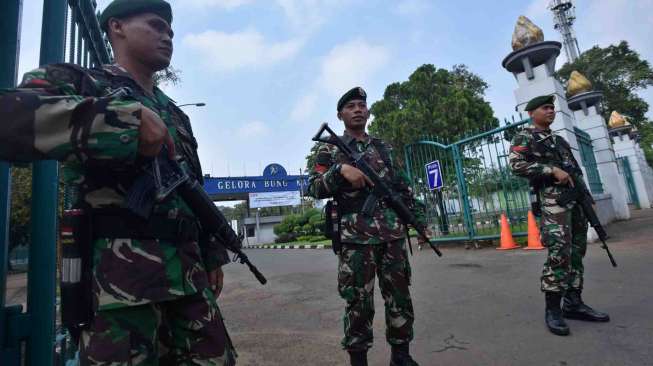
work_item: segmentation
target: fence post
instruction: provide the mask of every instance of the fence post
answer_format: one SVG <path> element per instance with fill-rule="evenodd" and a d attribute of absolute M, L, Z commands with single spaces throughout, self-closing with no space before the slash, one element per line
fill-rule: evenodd
<path fill-rule="evenodd" d="M 27 357 L 28 365 L 53 365 L 54 359 L 54 346 L 56 263 L 56 238 L 58 179 L 58 163 L 51 161 L 34 162 L 33 181 L 31 236 L 28 290 L 28 306 L 31 319 L 31 332 L 27 347 Z M 41 42 L 40 64 L 44 65 L 64 61 L 65 39 L 65 23 L 67 7 L 66 0 L 44 0 Z"/>
<path fill-rule="evenodd" d="M 410 154 L 410 150 L 412 150 L 412 146 L 413 145 L 409 144 L 404 147 L 404 160 L 406 164 L 406 170 L 407 176 L 409 180 L 412 184 L 414 189 L 415 185 L 413 181 Z"/>
<path fill-rule="evenodd" d="M 13 314 L 10 309 L 6 309 L 6 281 L 8 258 L 11 188 L 11 175 L 10 164 L 6 162 L 0 162 L 0 363 L 4 365 L 18 364 L 19 349 L 4 349 L 8 344 L 8 320 Z M 22 10 L 22 0 L 17 0 L 0 1 L 0 32 L 1 36 L 0 41 L 0 89 L 15 86 L 18 61 L 18 50 L 20 30 L 20 21 Z"/>
<path fill-rule="evenodd" d="M 506 216 L 509 222 L 516 222 L 513 219 L 510 204 L 510 200 L 508 196 L 508 187 L 506 187 L 506 178 L 504 173 L 503 175 L 504 168 L 501 162 L 501 158 L 508 157 L 504 155 L 497 155 L 497 163 L 499 167 L 499 173 L 501 177 L 501 185 L 504 199 L 506 206 L 505 210 L 506 212 Z"/>
<path fill-rule="evenodd" d="M 459 187 L 459 193 L 461 196 L 462 209 L 464 214 L 465 227 L 467 228 L 469 239 L 473 239 L 476 235 L 474 222 L 472 217 L 466 182 L 464 174 L 462 157 L 460 153 L 460 147 L 458 143 L 451 145 L 451 147 L 453 154 L 457 179 Z"/>

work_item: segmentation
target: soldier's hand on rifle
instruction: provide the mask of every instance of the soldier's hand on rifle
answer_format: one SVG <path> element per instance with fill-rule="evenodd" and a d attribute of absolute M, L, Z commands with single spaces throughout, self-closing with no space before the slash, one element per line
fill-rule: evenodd
<path fill-rule="evenodd" d="M 418 237 L 418 244 L 422 245 L 423 244 L 428 244 L 428 242 L 434 238 L 434 235 L 430 228 L 425 228 L 425 230 L 424 231 L 428 239 L 428 241 L 427 242 L 420 234 Z"/>
<path fill-rule="evenodd" d="M 373 187 L 374 185 L 370 178 L 365 175 L 362 171 L 348 164 L 341 164 L 340 174 L 356 189 L 361 189 L 367 187 Z"/>
<path fill-rule="evenodd" d="M 209 283 L 210 287 L 213 292 L 216 299 L 219 297 L 223 288 L 224 278 L 224 274 L 221 267 L 208 273 L 209 279 Z"/>
<path fill-rule="evenodd" d="M 146 157 L 154 157 L 158 155 L 161 150 L 163 145 L 167 147 L 170 159 L 174 159 L 175 155 L 175 151 L 174 142 L 165 124 L 158 115 L 148 108 L 144 106 L 141 110 L 141 123 L 139 131 L 139 145 L 138 149 L 140 154 Z"/>
<path fill-rule="evenodd" d="M 555 183 L 559 185 L 568 185 L 572 187 L 574 187 L 574 183 L 573 179 L 570 174 L 561 169 L 557 167 L 553 167 L 553 175 L 556 182 Z"/>

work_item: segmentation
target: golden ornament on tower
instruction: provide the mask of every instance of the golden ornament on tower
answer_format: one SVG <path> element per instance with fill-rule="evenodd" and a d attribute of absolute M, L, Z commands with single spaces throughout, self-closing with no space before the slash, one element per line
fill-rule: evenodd
<path fill-rule="evenodd" d="M 611 114 L 608 125 L 611 129 L 616 128 L 627 126 L 631 125 L 630 124 L 627 120 L 625 116 L 622 115 L 616 111 L 613 111 Z"/>
<path fill-rule="evenodd" d="M 543 42 L 544 40 L 543 31 L 529 19 L 523 15 L 518 18 L 513 35 L 512 42 L 513 52 L 536 43 Z"/>
<path fill-rule="evenodd" d="M 567 90 L 567 96 L 572 97 L 582 93 L 591 91 L 593 87 L 590 81 L 582 74 L 574 69 L 571 74 L 569 80 Z"/>

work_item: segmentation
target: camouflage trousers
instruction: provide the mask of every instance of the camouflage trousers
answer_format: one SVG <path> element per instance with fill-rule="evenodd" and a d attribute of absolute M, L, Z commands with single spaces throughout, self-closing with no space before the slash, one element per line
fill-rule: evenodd
<path fill-rule="evenodd" d="M 170 301 L 101 311 L 97 313 L 90 327 L 82 332 L 80 340 L 80 358 L 82 366 L 89 365 L 116 366 L 120 365 L 139 366 L 159 365 L 228 366 L 235 365 L 235 352 L 229 339 L 216 302 L 212 293 L 208 288 L 202 292 Z"/>
<path fill-rule="evenodd" d="M 547 292 L 564 292 L 569 289 L 582 290 L 584 273 L 583 260 L 586 253 L 588 223 L 579 205 L 571 207 L 562 207 L 556 204 L 554 195 L 549 198 L 545 197 L 543 201 L 541 229 L 543 245 L 548 249 L 548 255 L 543 270 L 541 280 L 541 290 Z"/>
<path fill-rule="evenodd" d="M 392 345 L 408 344 L 413 338 L 413 329 L 414 315 L 412 302 L 409 290 L 411 271 L 406 252 L 405 239 L 374 245 L 344 243 L 339 258 L 338 289 L 341 296 L 347 302 L 344 318 L 344 331 L 345 335 L 342 344 L 344 349 L 352 351 L 359 351 L 368 350 L 373 344 L 373 319 L 375 312 L 373 295 L 374 291 L 375 276 L 379 277 L 379 284 L 385 303 L 386 339 Z"/>

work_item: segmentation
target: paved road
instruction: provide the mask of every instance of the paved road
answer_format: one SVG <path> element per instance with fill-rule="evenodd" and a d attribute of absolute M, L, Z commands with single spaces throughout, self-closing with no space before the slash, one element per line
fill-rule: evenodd
<path fill-rule="evenodd" d="M 543 297 L 539 290 L 538 280 L 545 253 L 521 251 L 500 252 L 492 249 L 466 250 L 459 248 L 444 248 L 445 258 L 438 259 L 426 249 L 411 258 L 413 269 L 413 294 L 416 316 L 414 354 L 421 365 L 570 365 L 653 365 L 653 240 L 653 210 L 639 211 L 633 220 L 610 226 L 612 248 L 620 267 L 613 270 L 599 245 L 591 245 L 586 261 L 586 301 L 611 314 L 613 321 L 604 325 L 570 321 L 572 333 L 568 338 L 550 335 L 543 324 Z M 220 303 L 240 354 L 239 365 L 345 365 L 347 357 L 338 345 L 341 337 L 343 303 L 336 293 L 336 259 L 332 252 L 324 250 L 250 250 L 250 257 L 268 277 L 269 285 L 261 287 L 244 267 L 233 264 L 228 266 L 226 288 Z M 377 288 L 376 299 L 375 346 L 370 353 L 370 365 L 388 365 L 389 349 L 384 339 L 383 304 Z"/>
<path fill-rule="evenodd" d="M 630 221 L 611 225 L 608 230 L 612 236 L 611 245 L 620 267 L 613 270 L 600 246 L 591 244 L 586 261 L 586 298 L 590 304 L 611 314 L 613 321 L 604 325 L 570 321 L 572 336 L 560 337 L 549 334 L 543 323 L 543 297 L 539 290 L 538 279 L 545 253 L 521 251 L 500 252 L 493 249 L 465 250 L 459 247 L 443 249 L 445 256 L 439 260 L 429 251 L 418 252 L 411 259 L 413 270 L 413 295 L 416 315 L 415 338 L 412 348 L 420 365 L 465 365 L 628 366 L 653 365 L 653 210 L 634 211 L 635 217 Z M 243 265 L 232 264 L 226 267 L 226 283 L 221 305 L 240 355 L 238 364 L 251 366 L 304 365 L 317 366 L 346 365 L 347 354 L 338 347 L 342 334 L 342 313 L 344 305 L 336 290 L 336 257 L 328 250 L 249 250 L 250 257 L 269 278 L 268 286 L 260 286 Z M 388 365 L 389 349 L 384 340 L 383 305 L 377 288 L 376 300 L 375 346 L 370 353 L 370 365 Z M 25 275 L 13 275 L 8 280 L 8 304 L 25 302 Z"/>

